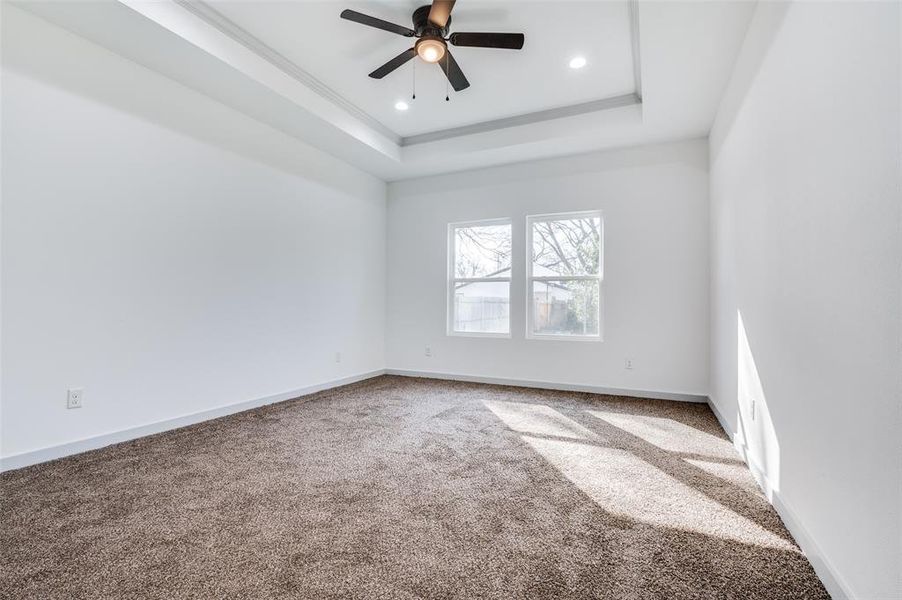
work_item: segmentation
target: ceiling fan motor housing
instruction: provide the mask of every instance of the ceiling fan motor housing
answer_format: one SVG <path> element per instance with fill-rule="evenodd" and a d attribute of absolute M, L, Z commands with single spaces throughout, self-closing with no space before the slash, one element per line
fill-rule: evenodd
<path fill-rule="evenodd" d="M 438 28 L 427 20 L 431 9 L 431 5 L 424 5 L 415 10 L 412 16 L 412 20 L 415 32 L 417 37 L 426 36 L 431 36 L 443 38 L 447 36 L 449 32 L 451 23 L 451 16 L 449 15 L 446 23 L 443 28 Z"/>

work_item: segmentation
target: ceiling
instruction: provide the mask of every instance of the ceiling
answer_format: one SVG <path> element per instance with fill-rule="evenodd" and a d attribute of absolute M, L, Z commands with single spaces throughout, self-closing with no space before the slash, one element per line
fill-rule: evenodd
<path fill-rule="evenodd" d="M 399 136 L 405 137 L 634 93 L 634 84 L 629 5 L 626 0 L 606 2 L 493 2 L 462 0 L 452 14 L 452 31 L 526 32 L 526 43 L 521 51 L 477 48 L 450 48 L 472 86 L 458 93 L 450 92 L 451 101 L 446 102 L 446 78 L 439 67 L 415 59 L 379 81 L 366 75 L 413 44 L 411 39 L 338 18 L 342 8 L 349 8 L 409 27 L 413 10 L 426 2 L 419 0 L 384 2 L 294 2 L 266 3 L 224 0 L 206 2 L 211 8 L 289 60 Z M 582 70 L 568 68 L 569 59 L 578 55 L 593 58 Z M 402 113 L 394 108 L 398 99 L 408 101 L 410 108 Z M 416 74 L 417 101 L 411 101 L 414 70 Z"/>
<path fill-rule="evenodd" d="M 417 61 L 417 100 L 411 101 L 412 63 L 378 81 L 366 74 L 411 44 L 409 39 L 340 19 L 341 9 L 350 8 L 407 26 L 418 1 L 398 0 L 373 2 L 189 0 L 71 0 L 59 2 L 26 2 L 20 6 L 387 181 L 544 158 L 707 135 L 755 7 L 752 1 L 720 2 L 623 0 L 566 2 L 559 0 L 511 1 L 459 0 L 453 12 L 452 31 L 505 31 L 526 33 L 523 51 L 456 48 L 452 49 L 472 85 L 445 102 L 445 82 L 439 68 Z M 585 68 L 571 71 L 567 62 L 578 53 L 588 60 Z M 406 98 L 411 108 L 399 113 L 393 104 Z"/>

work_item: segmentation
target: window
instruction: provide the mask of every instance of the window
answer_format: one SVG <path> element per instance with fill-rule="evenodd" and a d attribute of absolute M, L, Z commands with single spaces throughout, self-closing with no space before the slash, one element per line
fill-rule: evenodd
<path fill-rule="evenodd" d="M 449 279 L 448 334 L 505 337 L 510 336 L 511 226 L 509 219 L 452 224 L 449 228 Z"/>
<path fill-rule="evenodd" d="M 601 340 L 601 319 L 600 308 L 602 273 L 602 220 L 599 212 L 565 214 L 532 216 L 527 218 L 529 256 L 528 277 L 527 336 L 534 339 L 568 339 Z"/>

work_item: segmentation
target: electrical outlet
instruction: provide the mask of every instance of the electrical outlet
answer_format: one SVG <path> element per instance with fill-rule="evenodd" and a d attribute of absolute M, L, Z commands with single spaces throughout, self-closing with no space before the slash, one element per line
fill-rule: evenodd
<path fill-rule="evenodd" d="M 67 395 L 67 409 L 72 409 L 81 408 L 82 406 L 84 395 L 84 390 L 81 388 L 69 388 Z"/>
<path fill-rule="evenodd" d="M 341 352 L 336 352 L 335 355 L 335 361 L 336 363 L 340 363 L 342 359 Z"/>
<path fill-rule="evenodd" d="M 629 358 L 627 358 L 626 360 L 625 358 L 624 368 L 628 370 L 632 370 L 633 368 L 633 359 Z"/>
<path fill-rule="evenodd" d="M 432 350 L 430 346 L 426 346 L 425 348 L 425 352 L 424 352 L 426 357 L 431 357 L 432 355 Z"/>

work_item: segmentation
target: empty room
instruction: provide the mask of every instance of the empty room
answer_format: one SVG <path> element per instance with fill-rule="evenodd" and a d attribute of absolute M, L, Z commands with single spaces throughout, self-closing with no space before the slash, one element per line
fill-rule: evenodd
<path fill-rule="evenodd" d="M 902 589 L 902 1 L 765 0 L 0 0 L 0 599 L 759 599 L 899 600 Z"/>

